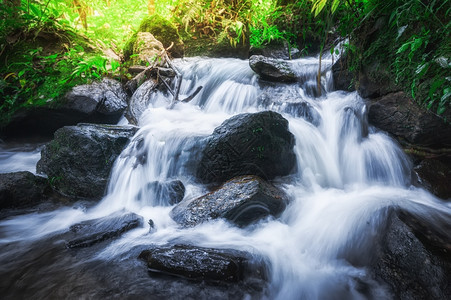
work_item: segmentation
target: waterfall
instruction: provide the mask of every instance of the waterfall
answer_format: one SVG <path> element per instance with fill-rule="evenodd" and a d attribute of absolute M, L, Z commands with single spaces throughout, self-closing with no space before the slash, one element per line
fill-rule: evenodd
<path fill-rule="evenodd" d="M 244 249 L 269 258 L 271 278 L 270 298 L 289 299 L 363 298 L 356 286 L 356 279 L 365 280 L 365 270 L 352 266 L 348 261 L 370 250 L 372 240 L 383 222 L 389 207 L 403 200 L 413 199 L 415 192 L 409 190 L 411 164 L 403 152 L 389 136 L 367 124 L 365 102 L 356 93 L 332 92 L 330 63 L 324 62 L 322 89 L 327 92 L 322 98 L 315 98 L 317 61 L 313 58 L 292 61 L 302 82 L 291 84 L 262 84 L 245 61 L 234 59 L 190 59 L 177 62 L 184 79 L 181 89 L 181 94 L 190 95 L 199 85 L 204 87 L 191 103 L 179 103 L 171 110 L 167 109 L 171 95 L 156 94 L 139 122 L 141 128 L 117 162 L 111 178 L 108 194 L 98 208 L 112 211 L 125 207 L 154 220 L 157 231 L 144 239 L 150 243 L 164 243 L 170 240 L 184 241 L 204 246 Z M 143 201 L 140 191 L 144 191 L 149 182 L 181 179 L 187 188 L 187 198 L 198 196 L 207 191 L 193 179 L 193 166 L 204 138 L 225 120 L 238 113 L 263 111 L 270 109 L 280 112 L 289 122 L 291 132 L 296 136 L 297 173 L 282 185 L 293 201 L 280 219 L 263 222 L 253 229 L 238 229 L 220 220 L 209 224 L 203 224 L 192 229 L 180 230 L 168 216 L 168 203 L 161 193 L 157 199 L 150 190 L 146 190 L 147 199 Z M 119 242 L 104 251 L 105 257 L 143 242 L 141 236 L 135 239 Z M 373 293 L 382 295 L 384 290 L 375 287 Z"/>
<path fill-rule="evenodd" d="M 136 245 L 164 244 L 170 241 L 185 242 L 201 246 L 245 250 L 268 261 L 269 283 L 268 299 L 361 299 L 366 297 L 358 283 L 365 282 L 374 297 L 388 297 L 384 289 L 370 279 L 364 267 L 376 237 L 385 221 L 390 207 L 412 208 L 415 203 L 421 203 L 444 211 L 443 206 L 428 193 L 410 186 L 411 163 L 400 147 L 386 134 L 368 124 L 366 103 L 358 94 L 333 91 L 330 60 L 323 60 L 322 97 L 315 97 L 318 62 L 316 58 L 298 59 L 290 62 L 301 80 L 291 84 L 277 84 L 260 81 L 246 60 L 191 58 L 174 61 L 183 76 L 180 95 L 190 95 L 201 85 L 203 90 L 189 103 L 178 103 L 169 110 L 172 96 L 163 92 L 151 94 L 148 107 L 139 120 L 139 130 L 115 163 L 106 195 L 99 205 L 85 212 L 67 210 L 50 216 L 45 215 L 29 225 L 25 225 L 27 217 L 3 222 L 2 226 L 23 224 L 22 230 L 28 230 L 40 236 L 82 220 L 105 215 L 124 208 L 153 221 L 155 228 L 150 234 L 148 227 L 136 230 L 112 243 L 97 256 L 106 259 L 126 252 Z M 269 218 L 249 228 L 238 228 L 222 220 L 202 224 L 193 228 L 182 229 L 168 216 L 172 207 L 166 194 L 155 189 L 156 184 L 180 179 L 186 187 L 185 198 L 197 197 L 207 192 L 207 188 L 194 179 L 195 169 L 205 139 L 225 120 L 239 113 L 273 110 L 282 114 L 289 122 L 290 131 L 295 135 L 296 173 L 278 180 L 276 184 L 285 190 L 291 202 L 280 218 Z M 12 239 L 11 235 L 3 241 Z"/>

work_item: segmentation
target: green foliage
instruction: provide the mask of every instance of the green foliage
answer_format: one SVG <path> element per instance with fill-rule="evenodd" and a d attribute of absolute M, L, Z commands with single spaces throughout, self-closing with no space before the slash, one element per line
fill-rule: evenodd
<path fill-rule="evenodd" d="M 0 126 L 4 125 L 15 111 L 23 107 L 49 105 L 58 105 L 58 101 L 69 89 L 78 84 L 82 84 L 108 74 L 112 76 L 121 72 L 119 62 L 110 62 L 92 45 L 92 41 L 73 32 L 67 23 L 61 21 L 62 12 L 56 9 L 56 5 L 66 3 L 66 1 L 56 1 L 22 1 L 21 7 L 13 6 L 8 2 L 0 2 L 0 33 L 1 37 L 0 60 Z M 65 6 L 57 6 L 61 9 L 65 9 Z"/>
<path fill-rule="evenodd" d="M 403 1 L 399 0 L 387 2 L 380 0 L 371 0 L 368 4 L 366 19 L 368 26 L 375 26 L 379 21 L 379 37 L 368 45 L 367 36 L 356 36 L 356 41 L 366 50 L 359 59 L 368 64 L 377 60 L 387 62 L 389 70 L 398 85 L 405 88 L 417 102 L 434 111 L 438 114 L 442 114 L 450 107 L 451 99 L 449 93 L 451 86 L 451 77 L 449 76 L 451 68 L 451 46 L 450 42 L 451 16 L 451 0 L 433 1 L 425 1 L 415 0 Z M 362 35 L 368 29 L 362 28 Z M 382 26 L 380 20 L 385 20 Z"/>
<path fill-rule="evenodd" d="M 172 11 L 175 22 L 181 24 L 181 28 L 189 35 L 210 36 L 216 38 L 220 42 L 225 39 L 234 47 L 240 44 L 245 44 L 247 41 L 247 27 L 251 23 L 252 13 L 252 0 L 208 0 L 200 2 L 196 0 L 180 0 Z"/>

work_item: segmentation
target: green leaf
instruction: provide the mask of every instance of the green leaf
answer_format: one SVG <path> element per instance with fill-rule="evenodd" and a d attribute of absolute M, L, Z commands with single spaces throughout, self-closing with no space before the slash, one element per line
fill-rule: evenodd
<path fill-rule="evenodd" d="M 335 13 L 335 12 L 338 7 L 340 3 L 340 0 L 334 0 L 332 4 L 332 6 L 331 10 L 332 14 Z"/>
<path fill-rule="evenodd" d="M 426 62 L 426 63 L 419 64 L 415 72 L 419 80 L 425 73 L 426 73 L 430 64 L 430 62 Z"/>
<path fill-rule="evenodd" d="M 445 88 L 443 91 L 443 95 L 440 100 L 440 103 L 444 103 L 448 100 L 447 99 L 451 97 L 451 88 Z"/>
<path fill-rule="evenodd" d="M 411 52 L 413 52 L 420 48 L 423 43 L 423 39 L 421 37 L 419 38 L 415 38 L 413 42 L 411 44 Z"/>
<path fill-rule="evenodd" d="M 403 52 L 409 48 L 411 43 L 412 42 L 408 42 L 404 44 L 397 50 L 396 54 L 399 54 Z"/>
<path fill-rule="evenodd" d="M 438 79 L 440 80 L 435 80 L 432 84 L 429 91 L 429 97 L 432 98 L 433 98 L 433 96 L 437 89 L 444 83 L 445 79 Z"/>

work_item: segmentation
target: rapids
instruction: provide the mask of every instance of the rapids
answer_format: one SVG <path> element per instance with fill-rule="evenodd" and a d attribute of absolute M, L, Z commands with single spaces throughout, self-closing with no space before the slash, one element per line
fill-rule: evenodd
<path fill-rule="evenodd" d="M 176 241 L 209 247 L 245 250 L 257 256 L 262 256 L 268 262 L 269 284 L 265 297 L 271 299 L 365 299 L 369 294 L 376 298 L 390 298 L 389 294 L 368 275 L 365 266 L 371 256 L 371 250 L 381 231 L 391 208 L 401 207 L 407 210 L 417 210 L 419 204 L 450 214 L 450 207 L 424 190 L 411 186 L 411 163 L 400 147 L 386 134 L 367 124 L 365 101 L 356 94 L 334 91 L 330 68 L 332 60 L 323 60 L 322 97 L 315 97 L 317 58 L 298 59 L 291 62 L 302 81 L 294 84 L 277 84 L 260 82 L 246 60 L 191 58 L 175 62 L 184 76 L 181 95 L 189 95 L 199 86 L 203 86 L 201 91 L 190 103 L 178 103 L 172 109 L 168 109 L 172 96 L 164 93 L 153 94 L 149 106 L 139 121 L 140 128 L 129 145 L 117 160 L 111 175 L 107 194 L 97 206 L 88 209 L 80 207 L 20 216 L 0 221 L 0 245 L 4 246 L 16 243 L 26 248 L 31 242 L 68 228 L 72 224 L 85 220 L 104 216 L 124 208 L 154 221 L 155 229 L 149 233 L 149 225 L 126 234 L 91 257 L 106 261 L 125 254 L 136 246 L 159 244 Z M 296 172 L 289 176 L 277 179 L 275 184 L 283 188 L 291 198 L 290 204 L 280 218 L 269 218 L 246 228 L 238 228 L 222 220 L 206 223 L 193 228 L 182 229 L 168 216 L 171 208 L 164 195 L 157 194 L 147 186 L 149 182 L 180 179 L 186 187 L 185 198 L 198 197 L 208 189 L 194 180 L 195 165 L 203 139 L 225 120 L 239 113 L 269 110 L 279 111 L 289 122 L 290 130 L 296 137 L 295 151 L 297 158 Z M 299 114 L 288 105 L 304 102 L 309 111 Z M 2 250 L 2 261 L 15 256 Z M 362 281 L 371 291 L 362 293 Z"/>

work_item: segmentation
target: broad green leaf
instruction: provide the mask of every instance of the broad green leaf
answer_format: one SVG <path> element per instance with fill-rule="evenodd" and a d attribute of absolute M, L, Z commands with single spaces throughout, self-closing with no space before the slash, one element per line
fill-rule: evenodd
<path fill-rule="evenodd" d="M 432 98 L 433 98 L 433 96 L 437 89 L 443 84 L 445 80 L 444 79 L 441 79 L 434 81 L 431 86 L 429 92 L 429 97 Z"/>

